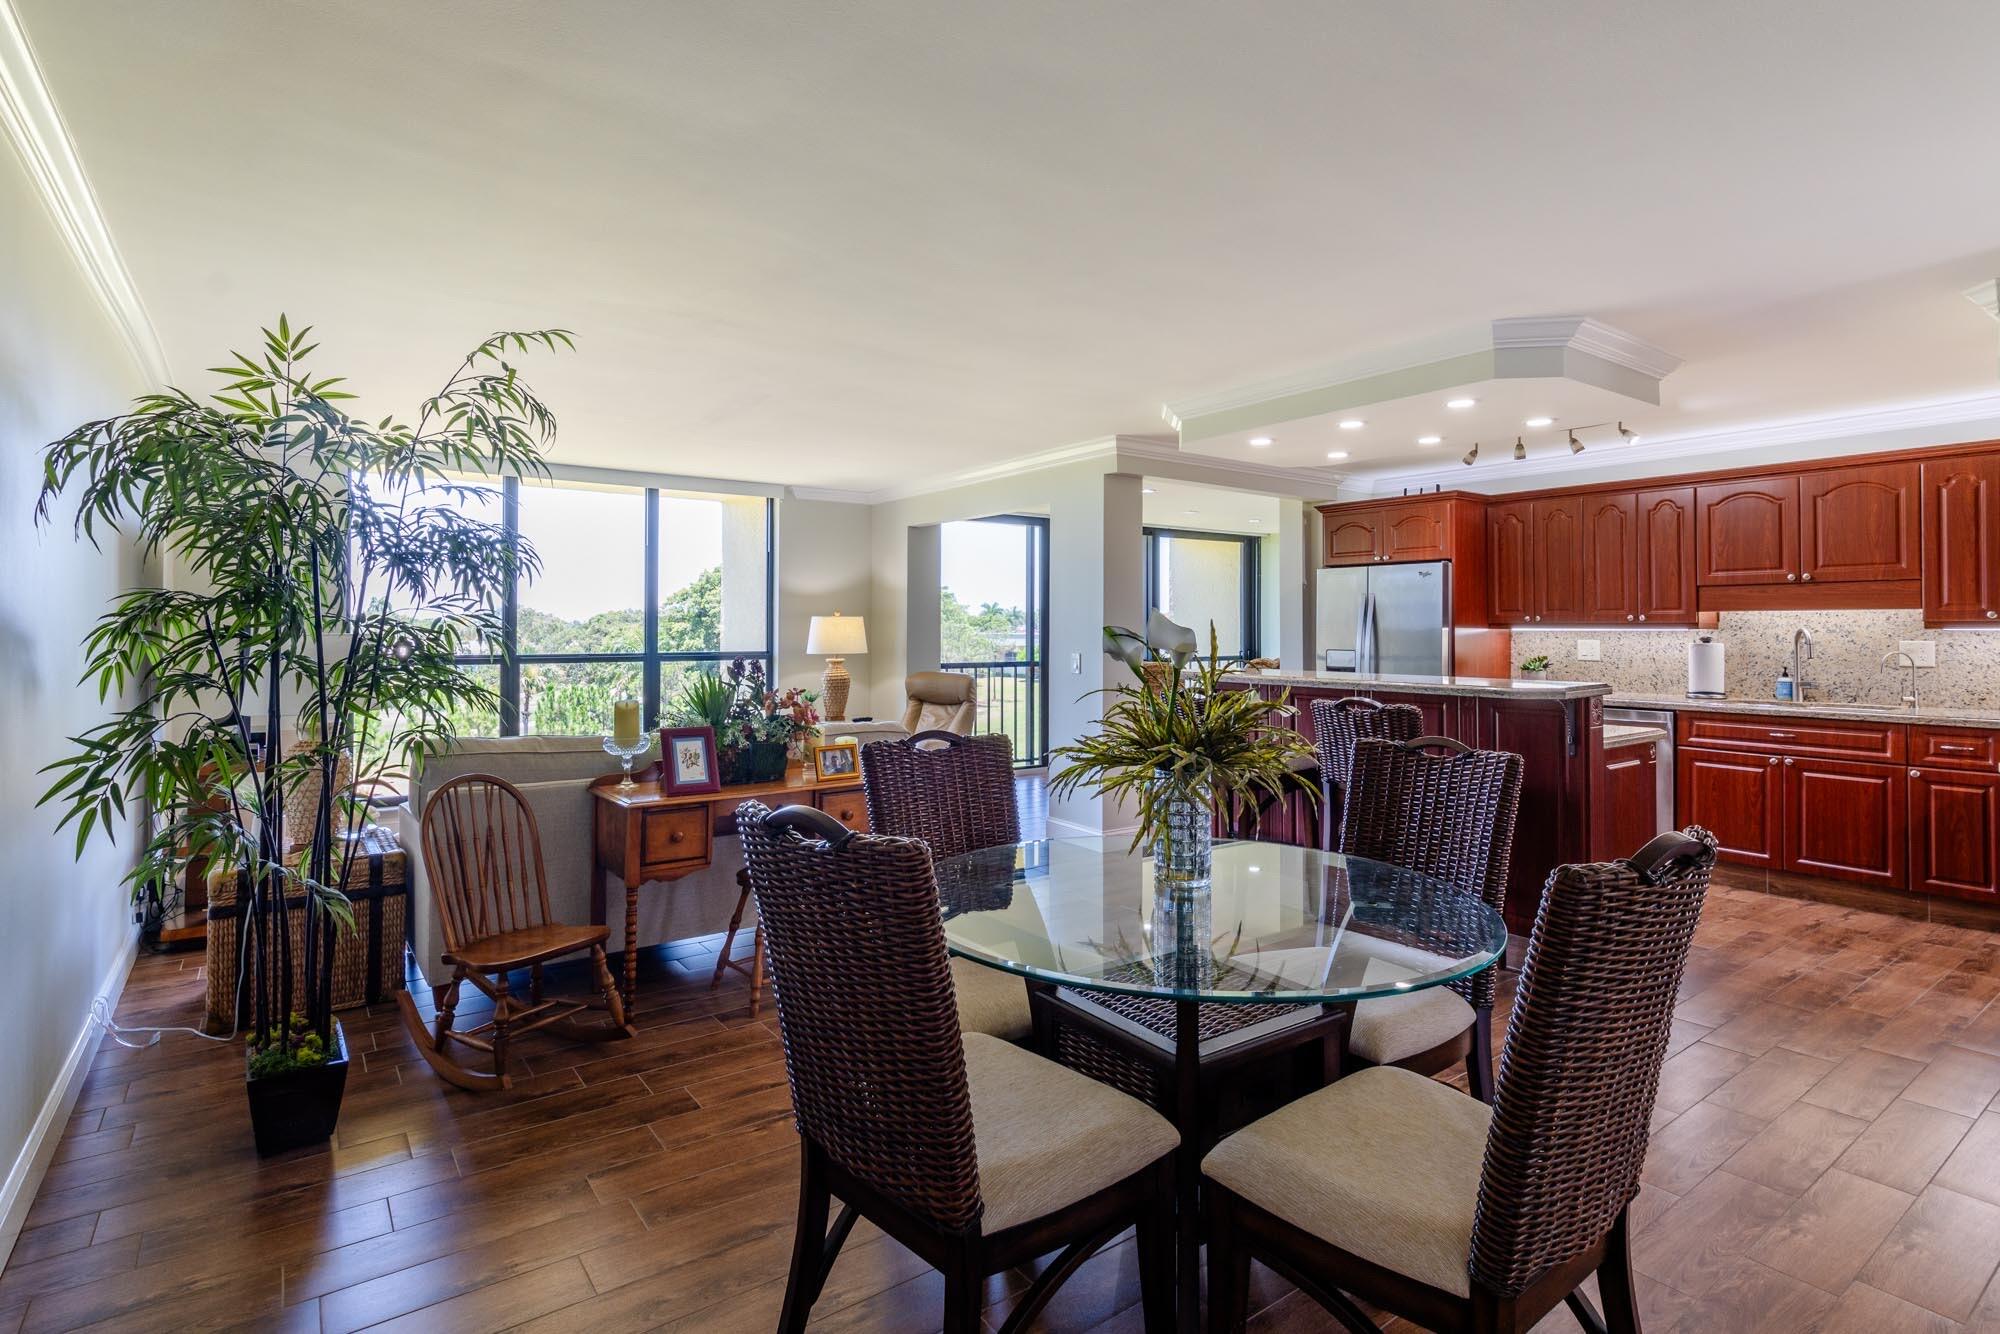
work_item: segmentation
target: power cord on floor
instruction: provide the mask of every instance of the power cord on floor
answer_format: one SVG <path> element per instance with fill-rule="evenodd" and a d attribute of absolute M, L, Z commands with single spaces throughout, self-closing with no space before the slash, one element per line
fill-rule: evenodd
<path fill-rule="evenodd" d="M 240 1006 L 233 1006 L 232 1010 L 237 1012 L 228 1035 L 213 1035 L 188 1026 L 121 1026 L 112 1018 L 110 1003 L 101 995 L 91 1003 L 90 1017 L 112 1041 L 127 1049 L 146 1049 L 158 1044 L 164 1033 L 187 1033 L 203 1040 L 219 1043 L 231 1043 L 238 1034 L 240 1025 Z M 240 997 L 247 964 L 248 931 L 239 929 L 237 983 L 231 994 Z M 124 1034 L 151 1034 L 145 1041 L 129 1041 Z"/>

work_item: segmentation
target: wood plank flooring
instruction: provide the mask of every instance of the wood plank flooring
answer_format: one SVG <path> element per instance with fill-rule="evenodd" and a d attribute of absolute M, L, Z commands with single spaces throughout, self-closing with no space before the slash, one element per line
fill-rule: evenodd
<path fill-rule="evenodd" d="M 773 1013 L 750 1016 L 741 977 L 709 991 L 716 938 L 646 952 L 634 1042 L 593 1046 L 524 1042 L 516 1089 L 488 1097 L 450 1090 L 428 1073 L 388 1006 L 343 1015 L 356 1060 L 336 1142 L 260 1163 L 251 1148 L 239 1050 L 173 1034 L 151 1049 L 102 1048 L 0 1284 L 0 1333 L 72 1329 L 770 1330 L 775 1324 L 792 1227 L 797 1152 Z M 1700 928 L 1660 1089 L 1638 1211 L 1635 1258 L 1648 1331 L 2000 1331 L 2000 936 L 1718 886 Z M 936 1328 L 942 1282 L 904 1249 L 863 1223 L 833 1273 L 814 1328 L 899 1331 Z M 1129 1238 L 1087 1263 L 1036 1325 L 1062 1331 L 1139 1329 L 1137 1271 Z M 118 1007 L 123 1024 L 189 1024 L 203 1003 L 199 954 L 140 957 Z M 1260 1267 L 1253 1330 L 1335 1330 L 1326 1314 Z M 992 1281 L 993 1324 L 1032 1275 L 1012 1272 Z M 1543 1328 L 1576 1329 L 1560 1310 Z"/>

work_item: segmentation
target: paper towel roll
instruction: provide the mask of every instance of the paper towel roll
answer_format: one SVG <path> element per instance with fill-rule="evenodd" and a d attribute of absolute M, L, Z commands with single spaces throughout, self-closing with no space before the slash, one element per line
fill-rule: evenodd
<path fill-rule="evenodd" d="M 1688 683 L 1687 692 L 1690 697 L 1721 698 L 1725 695 L 1724 644 L 1712 638 L 1704 637 L 1691 642 L 1688 647 Z"/>

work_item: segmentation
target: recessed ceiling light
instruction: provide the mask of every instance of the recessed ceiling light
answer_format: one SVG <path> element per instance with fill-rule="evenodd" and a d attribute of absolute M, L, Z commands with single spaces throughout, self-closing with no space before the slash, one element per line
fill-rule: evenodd
<path fill-rule="evenodd" d="M 1156 494 L 1156 489 L 1151 487 L 1144 487 L 1142 490 L 1142 494 L 1149 495 Z"/>
<path fill-rule="evenodd" d="M 1249 438 L 1247 442 L 1250 446 L 1259 448 L 1271 446 L 1274 443 L 1273 438 L 1269 436 L 1258 436 Z"/>
<path fill-rule="evenodd" d="M 1247 521 L 1252 526 L 1257 526 L 1261 525 L 1261 520 L 1256 518 L 1252 518 Z"/>
<path fill-rule="evenodd" d="M 1426 435 L 1417 438 L 1416 442 L 1421 446 L 1435 446 L 1441 444 L 1443 437 L 1436 435 Z"/>
<path fill-rule="evenodd" d="M 1200 512 L 1196 509 L 1184 509 L 1181 513 L 1189 515 L 1194 515 Z"/>
<path fill-rule="evenodd" d="M 1358 419 L 1343 419 L 1338 424 L 1340 429 L 1345 430 L 1358 430 L 1365 426 L 1365 421 Z"/>
<path fill-rule="evenodd" d="M 1552 424 L 1554 418 L 1547 416 L 1535 416 L 1526 419 L 1524 424 L 1528 427 L 1537 429 L 1546 427 Z"/>
<path fill-rule="evenodd" d="M 1347 451 L 1329 451 L 1326 457 L 1328 460 L 1335 461 L 1347 459 L 1349 455 Z"/>
<path fill-rule="evenodd" d="M 1463 410 L 1471 408 L 1476 405 L 1477 400 L 1470 397 L 1457 397 L 1447 401 L 1445 407 L 1454 410 Z"/>

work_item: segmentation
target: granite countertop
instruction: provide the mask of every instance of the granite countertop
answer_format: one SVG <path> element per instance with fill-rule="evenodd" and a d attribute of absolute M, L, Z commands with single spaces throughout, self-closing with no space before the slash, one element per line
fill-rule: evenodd
<path fill-rule="evenodd" d="M 1668 732 L 1666 728 L 1651 725 L 1622 723 L 1606 723 L 1603 727 L 1603 745 L 1606 750 L 1641 744 L 1652 744 L 1668 739 Z"/>
<path fill-rule="evenodd" d="M 2000 711 L 1930 707 L 1913 710 L 1903 706 L 1883 707 L 1816 701 L 1795 704 L 1771 699 L 1730 698 L 1722 699 L 1696 699 L 1678 695 L 1646 695 L 1614 692 L 1605 698 L 1605 707 L 1662 709 L 1666 710 L 1855 721 L 1912 722 L 2000 729 Z"/>
<path fill-rule="evenodd" d="M 1267 670 L 1229 672 L 1222 679 L 1231 684 L 1268 684 L 1306 688 L 1376 689 L 1392 693 L 1511 698 L 1544 697 L 1563 702 L 1606 695 L 1612 687 L 1602 682 L 1509 679 L 1462 676 L 1367 674 L 1345 672 Z"/>

